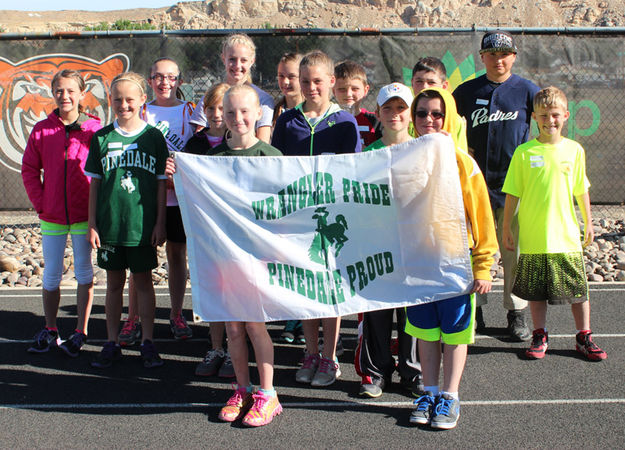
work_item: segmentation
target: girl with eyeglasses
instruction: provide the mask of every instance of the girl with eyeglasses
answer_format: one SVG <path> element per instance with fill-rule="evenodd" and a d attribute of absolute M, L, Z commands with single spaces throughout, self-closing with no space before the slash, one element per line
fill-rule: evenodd
<path fill-rule="evenodd" d="M 165 57 L 155 60 L 151 67 L 148 83 L 154 94 L 154 99 L 143 106 L 140 115 L 141 119 L 160 130 L 165 138 L 170 153 L 183 150 L 187 142 L 193 135 L 194 128 L 190 121 L 195 104 L 183 100 L 180 88 L 182 81 L 180 69 L 177 63 L 172 59 Z M 168 280 L 171 304 L 170 317 L 170 328 L 175 339 L 189 339 L 193 334 L 182 313 L 187 277 L 186 250 L 186 238 L 172 180 L 167 179 L 167 190 L 166 230 L 167 234 L 166 252 L 168 265 Z M 119 341 L 121 346 L 131 346 L 141 337 L 141 331 L 138 319 L 137 301 L 132 276 L 129 281 L 129 303 L 128 316 L 119 335 Z"/>

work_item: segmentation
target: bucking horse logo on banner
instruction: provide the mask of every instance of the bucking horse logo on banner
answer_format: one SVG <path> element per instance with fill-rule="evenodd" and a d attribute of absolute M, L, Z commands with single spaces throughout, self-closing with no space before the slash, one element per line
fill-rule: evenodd
<path fill-rule="evenodd" d="M 50 83 L 55 73 L 61 70 L 70 69 L 79 71 L 86 80 L 86 95 L 81 103 L 86 111 L 99 117 L 104 125 L 112 121 L 112 112 L 107 100 L 111 81 L 115 76 L 128 70 L 129 66 L 129 58 L 123 54 L 114 54 L 100 61 L 73 54 L 47 54 L 33 57 L 14 63 L 0 56 L 0 164 L 19 172 L 25 146 L 34 124 L 43 119 L 56 107 L 51 89 Z"/>
<path fill-rule="evenodd" d="M 347 222 L 344 216 L 341 214 L 336 215 L 335 219 L 335 223 L 328 224 L 327 220 L 329 213 L 325 207 L 320 207 L 315 210 L 315 214 L 311 217 L 317 220 L 317 225 L 316 232 L 309 250 L 309 256 L 312 261 L 324 265 L 328 268 L 328 248 L 333 247 L 337 258 L 345 243 L 349 239 L 345 236 L 345 232 L 348 228 Z"/>

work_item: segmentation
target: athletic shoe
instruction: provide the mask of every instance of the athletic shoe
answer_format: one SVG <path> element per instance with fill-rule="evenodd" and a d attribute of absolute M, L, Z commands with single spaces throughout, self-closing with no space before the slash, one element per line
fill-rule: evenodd
<path fill-rule="evenodd" d="M 87 336 L 81 332 L 77 331 L 66 340 L 58 347 L 65 352 L 69 356 L 74 358 L 78 356 L 81 349 L 84 344 L 87 340 Z"/>
<path fill-rule="evenodd" d="M 451 429 L 456 426 L 459 418 L 460 406 L 459 400 L 451 397 L 445 393 L 439 397 L 435 407 L 433 413 L 430 423 L 430 427 L 438 429 Z"/>
<path fill-rule="evenodd" d="M 546 351 L 548 347 L 548 333 L 542 329 L 538 329 L 533 331 L 533 336 L 531 345 L 529 349 L 525 353 L 528 358 L 533 359 L 540 359 L 544 358 Z"/>
<path fill-rule="evenodd" d="M 233 378 L 236 376 L 234 370 L 233 364 L 229 352 L 225 352 L 225 358 L 218 372 L 218 377 L 223 378 Z"/>
<path fill-rule="evenodd" d="M 195 375 L 200 376 L 212 376 L 216 374 L 222 365 L 225 359 L 225 353 L 222 348 L 222 350 L 208 350 L 203 360 L 196 367 L 195 371 Z"/>
<path fill-rule="evenodd" d="M 220 411 L 218 418 L 223 421 L 232 422 L 244 416 L 251 407 L 254 402 L 252 395 L 245 387 L 239 387 L 235 384 L 232 385 L 235 390 L 235 392 L 228 400 L 225 406 Z"/>
<path fill-rule="evenodd" d="M 343 344 L 342 337 L 339 333 L 339 335 L 337 339 L 337 342 L 335 351 L 335 355 L 338 357 L 343 355 L 344 353 L 344 348 Z M 318 348 L 321 353 L 323 351 L 324 343 L 323 337 L 320 337 L 318 341 Z"/>
<path fill-rule="evenodd" d="M 338 362 L 327 358 L 321 357 L 319 361 L 319 365 L 315 374 L 311 381 L 311 386 L 317 387 L 328 386 L 334 383 L 338 377 L 340 377 L 341 373 Z"/>
<path fill-rule="evenodd" d="M 362 381 L 360 386 L 359 395 L 364 397 L 377 398 L 381 396 L 386 384 L 384 378 L 379 378 L 367 376 L 363 376 Z"/>
<path fill-rule="evenodd" d="M 305 351 L 303 361 L 301 367 L 297 370 L 296 375 L 296 381 L 300 383 L 311 383 L 313 378 L 317 371 L 319 364 L 320 360 L 320 356 L 317 354 L 309 354 Z"/>
<path fill-rule="evenodd" d="M 424 389 L 424 385 L 422 381 L 422 376 L 420 372 L 412 378 L 401 377 L 400 382 L 401 387 L 406 391 L 408 391 L 413 397 L 417 398 L 421 396 L 425 393 Z"/>
<path fill-rule="evenodd" d="M 598 361 L 603 360 L 607 358 L 607 353 L 601 349 L 592 341 L 591 332 L 581 332 L 576 334 L 576 350 L 583 355 L 589 360 L 594 361 Z"/>
<path fill-rule="evenodd" d="M 140 340 L 141 334 L 141 330 L 140 323 L 135 319 L 128 318 L 124 323 L 120 332 L 118 336 L 119 345 L 123 347 L 128 347 L 133 345 Z"/>
<path fill-rule="evenodd" d="M 285 326 L 281 335 L 282 340 L 288 343 L 294 343 L 296 336 L 296 330 L 298 323 L 301 328 L 301 321 L 295 320 L 288 320 L 285 325 Z"/>
<path fill-rule="evenodd" d="M 279 402 L 277 395 L 270 396 L 260 391 L 259 391 L 252 395 L 253 400 L 253 404 L 243 419 L 242 423 L 247 426 L 256 427 L 269 424 L 275 416 L 279 415 L 282 411 L 282 407 Z"/>
<path fill-rule="evenodd" d="M 61 342 L 61 340 L 58 334 L 58 331 L 49 330 L 46 328 L 42 328 L 34 337 L 34 343 L 27 350 L 28 352 L 33 353 L 41 353 L 48 352 L 51 347 L 58 347 Z"/>
<path fill-rule="evenodd" d="M 90 363 L 92 367 L 101 368 L 108 368 L 112 366 L 113 362 L 118 360 L 122 357 L 121 347 L 116 343 L 112 341 L 107 341 L 104 345 L 101 351 Z"/>
<path fill-rule="evenodd" d="M 510 310 L 507 314 L 507 319 L 508 323 L 507 330 L 509 334 L 510 339 L 515 342 L 520 342 L 529 340 L 531 336 L 530 331 L 528 327 L 525 322 L 525 314 L 524 310 Z"/>
<path fill-rule="evenodd" d="M 170 327 L 173 335 L 175 339 L 179 339 L 184 340 L 192 337 L 192 331 L 183 315 L 180 312 L 174 319 L 170 319 Z"/>
<path fill-rule="evenodd" d="M 152 341 L 146 339 L 141 345 L 141 356 L 143 360 L 143 366 L 146 368 L 154 368 L 162 366 L 164 363 L 160 357 Z"/>
<path fill-rule="evenodd" d="M 412 411 L 409 419 L 410 423 L 415 424 L 429 424 L 433 414 L 436 403 L 436 399 L 430 391 L 424 392 L 426 393 L 414 401 L 414 405 L 416 405 L 416 409 Z"/>

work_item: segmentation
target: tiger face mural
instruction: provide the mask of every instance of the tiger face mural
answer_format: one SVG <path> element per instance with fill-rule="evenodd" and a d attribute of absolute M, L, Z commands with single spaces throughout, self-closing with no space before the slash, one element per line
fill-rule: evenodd
<path fill-rule="evenodd" d="M 107 100 L 111 81 L 115 76 L 128 70 L 129 66 L 129 58 L 123 54 L 114 54 L 100 61 L 73 54 L 50 54 L 37 56 L 14 63 L 0 56 L 0 163 L 12 170 L 19 172 L 24 149 L 33 126 L 56 108 L 50 84 L 55 73 L 61 70 L 70 69 L 79 71 L 86 80 L 86 95 L 81 103 L 85 111 L 97 116 L 106 124 L 112 122 L 112 112 Z"/>

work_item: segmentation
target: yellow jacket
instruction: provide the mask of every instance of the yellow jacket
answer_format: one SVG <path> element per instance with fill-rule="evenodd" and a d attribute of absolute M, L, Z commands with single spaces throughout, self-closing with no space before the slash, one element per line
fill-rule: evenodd
<path fill-rule="evenodd" d="M 440 94 L 445 104 L 445 116 L 443 128 L 454 140 L 456 147 L 456 155 L 468 231 L 468 239 L 469 247 L 472 251 L 472 265 L 474 278 L 482 280 L 492 280 L 490 269 L 494 262 L 494 256 L 498 248 L 494 223 L 487 187 L 483 175 L 476 162 L 468 153 L 466 148 L 461 147 L 462 141 L 458 142 L 458 129 L 462 124 L 457 112 L 455 102 L 452 96 L 447 90 L 439 88 L 431 88 L 424 91 L 434 90 Z M 412 106 L 412 116 L 414 117 L 415 100 Z M 466 138 L 463 143 L 466 147 Z"/>

